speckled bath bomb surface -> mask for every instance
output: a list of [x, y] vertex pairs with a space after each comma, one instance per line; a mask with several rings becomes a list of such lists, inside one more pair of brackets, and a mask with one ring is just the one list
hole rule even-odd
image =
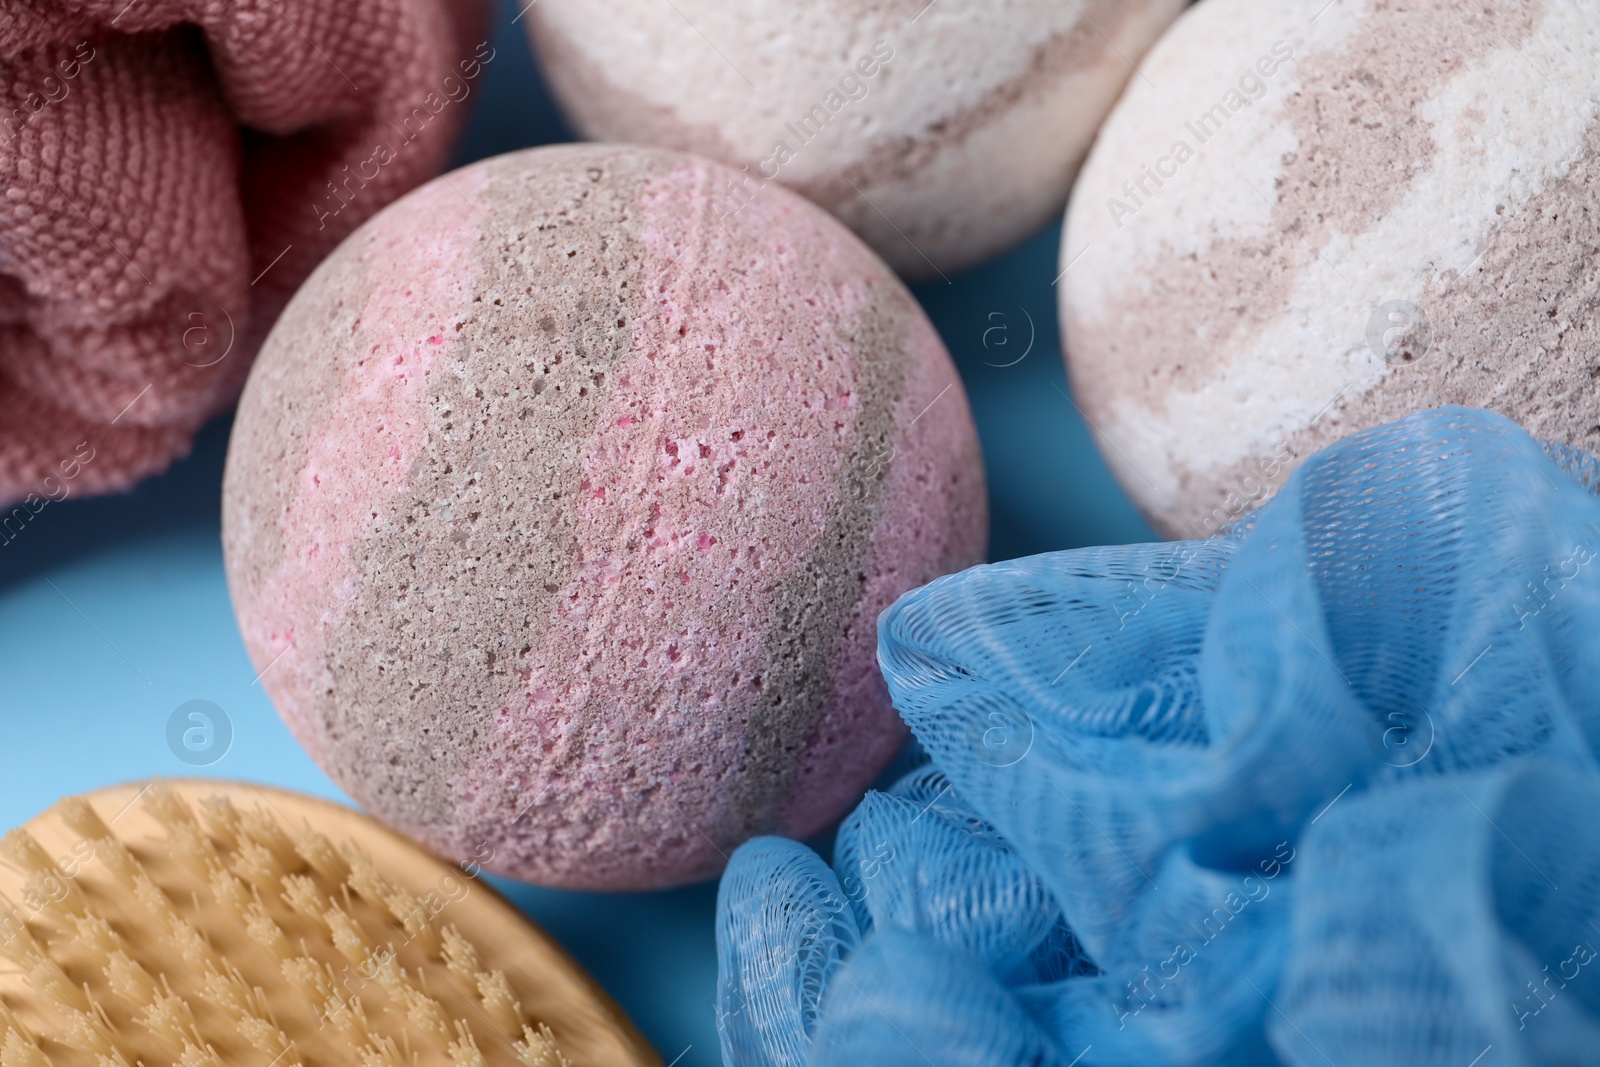
[[1600, 9], [1592, 0], [1523, 0], [1467, 5], [1454, 0], [1284, 0], [1206, 0], [1189, 11], [1150, 54], [1106, 125], [1074, 192], [1063, 249], [1062, 317], [1073, 388], [1122, 484], [1164, 533], [1189, 537], [1210, 534], [1279, 487], [1300, 458], [1357, 430], [1447, 403], [1487, 407], [1513, 418], [1535, 434], [1592, 450], [1600, 448]]
[[876, 615], [904, 590], [981, 559], [986, 525], [980, 457], [960, 381], [936, 334], [904, 287], [843, 226], [781, 188], [720, 224], [706, 210], [724, 168], [664, 150], [567, 145], [502, 156], [453, 173], [413, 193], [358, 231], [312, 277], [279, 321], [253, 373], [237, 418], [225, 478], [224, 535], [229, 581], [247, 648], [280, 712], [322, 767], [367, 809], [444, 853], [548, 885], [613, 889], [657, 887], [712, 876], [739, 842], [756, 833], [815, 834], [844, 812], [901, 743], [902, 732], [874, 664]]
[[528, 8], [526, 20], [544, 75], [577, 129], [590, 138], [671, 146], [744, 167], [735, 180], [714, 190], [717, 210], [734, 210], [771, 180], [787, 184], [836, 214], [904, 274], [922, 277], [953, 271], [1000, 252], [1055, 217], [1100, 124], [1146, 50], [1182, 9], [1186, 0], [986, 0], [982, 3], [917, 0], [542, 0]]

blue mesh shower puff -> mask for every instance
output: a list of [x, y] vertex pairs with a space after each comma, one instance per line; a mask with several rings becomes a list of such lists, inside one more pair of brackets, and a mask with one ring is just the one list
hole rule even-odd
[[1600, 464], [1580, 451], [1538, 444], [1511, 422], [1482, 411], [1449, 407], [1353, 436], [1313, 456], [1248, 523], [1208, 541], [1063, 552], [973, 569], [910, 592], [880, 618], [880, 660], [896, 704], [931, 761], [866, 799], [841, 827], [831, 868], [803, 845], [759, 838], [735, 853], [719, 894], [719, 1025], [729, 1067], [868, 1065], [1288, 1065], [1322, 1067], [1600, 1064], [1600, 498]]

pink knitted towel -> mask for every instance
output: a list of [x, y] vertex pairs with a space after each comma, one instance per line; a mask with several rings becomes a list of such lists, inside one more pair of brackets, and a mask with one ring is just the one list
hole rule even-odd
[[362, 221], [442, 168], [492, 53], [483, 0], [0, 0], [0, 478], [0, 503], [126, 488], [185, 454], [196, 429], [234, 400], [256, 349], [291, 294], [325, 254]]

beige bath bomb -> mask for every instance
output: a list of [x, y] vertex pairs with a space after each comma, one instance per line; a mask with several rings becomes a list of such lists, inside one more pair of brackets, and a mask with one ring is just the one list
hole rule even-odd
[[546, 78], [577, 130], [588, 138], [666, 145], [725, 161], [744, 170], [715, 191], [715, 217], [737, 212], [771, 182], [785, 183], [837, 215], [901, 273], [916, 277], [948, 272], [999, 253], [1057, 213], [1098, 127], [1149, 46], [1184, 6], [1184, 0], [991, 0], [985, 3], [752, 0], [539, 0], [525, 15]]
[[1183, 538], [1210, 534], [1270, 494], [1302, 458], [1335, 439], [1440, 404], [1465, 404], [1496, 409], [1539, 435], [1593, 450], [1600, 442], [1600, 276], [1600, 61], [1600, 7], [1589, 0], [1527, 0], [1471, 5], [1450, 1], [1207, 0], [1186, 14], [1140, 64], [1143, 71], [1108, 120], [1074, 191], [1062, 247], [1061, 318], [1073, 390], [1119, 480], [1161, 531]]

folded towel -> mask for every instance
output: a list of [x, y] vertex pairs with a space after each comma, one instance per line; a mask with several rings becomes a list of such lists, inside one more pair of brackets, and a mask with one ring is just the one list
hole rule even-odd
[[196, 428], [234, 400], [260, 342], [290, 295], [327, 252], [367, 217], [442, 168], [492, 52], [482, 0], [0, 0], [0, 413], [0, 503], [126, 488], [186, 453]]

